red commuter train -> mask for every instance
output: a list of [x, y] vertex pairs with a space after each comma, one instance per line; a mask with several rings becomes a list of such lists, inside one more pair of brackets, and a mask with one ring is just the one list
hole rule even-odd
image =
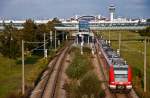
[[104, 56], [105, 59], [109, 67], [109, 88], [111, 91], [112, 92], [118, 92], [127, 93], [131, 91], [132, 87], [132, 74], [130, 66], [126, 63], [126, 61], [117, 54], [118, 53], [114, 51], [105, 40], [101, 38], [101, 39], [98, 40], [99, 46], [103, 56]]

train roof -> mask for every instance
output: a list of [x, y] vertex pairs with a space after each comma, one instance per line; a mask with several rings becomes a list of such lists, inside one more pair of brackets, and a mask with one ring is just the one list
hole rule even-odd
[[101, 45], [106, 54], [109, 59], [111, 63], [112, 65], [113, 63], [114, 68], [128, 68], [128, 65], [127, 65], [125, 60], [118, 55], [117, 52], [112, 49], [108, 44], [106, 40], [102, 39], [100, 39]]
[[125, 65], [125, 61], [121, 58], [116, 58], [118, 59], [112, 59], [112, 63], [115, 65]]
[[110, 58], [119, 58], [119, 55], [114, 51], [107, 51], [107, 53], [106, 53], [109, 59]]
[[122, 65], [124, 66], [117, 65], [113, 65], [114, 68], [120, 68], [118, 69], [122, 68], [126, 68], [127, 70], [128, 66], [129, 65]]
[[107, 44], [105, 40], [101, 40], [102, 47], [109, 58], [119, 58], [119, 55]]

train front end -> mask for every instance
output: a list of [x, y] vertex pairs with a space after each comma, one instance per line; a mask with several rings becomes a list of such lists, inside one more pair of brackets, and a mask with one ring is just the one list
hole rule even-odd
[[131, 69], [130, 67], [124, 59], [120, 57], [120, 56], [117, 52], [113, 50], [109, 44], [108, 45], [107, 41], [101, 38], [99, 41], [100, 49], [101, 53], [102, 51], [102, 56], [104, 57], [107, 64], [109, 68], [109, 87], [112, 92], [124, 92], [122, 93], [130, 92], [132, 88], [132, 74]]
[[109, 74], [109, 87], [112, 92], [120, 92], [127, 93], [131, 91], [132, 87], [132, 81], [131, 81], [132, 79], [131, 68], [127, 65], [122, 66], [118, 65], [120, 66], [116, 65], [112, 65], [111, 67], [110, 65]]

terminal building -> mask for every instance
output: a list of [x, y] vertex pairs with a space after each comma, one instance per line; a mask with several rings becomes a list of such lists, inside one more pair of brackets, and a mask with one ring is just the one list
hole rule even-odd
[[90, 28], [90, 23], [89, 22], [91, 21], [91, 17], [83, 17], [78, 20], [79, 21], [79, 25], [78, 23], [79, 27], [78, 31], [74, 32], [73, 35], [73, 36], [77, 37], [75, 39], [77, 44], [85, 44], [83, 43], [87, 44], [92, 43], [94, 38], [94, 35]]
[[[78, 30], [79, 28], [79, 20], [82, 18], [88, 17], [89, 20], [90, 18], [89, 25], [90, 29], [93, 30], [97, 30], [114, 29], [141, 29], [145, 28], [145, 27], [150, 25], [150, 23], [148, 23], [147, 24], [146, 19], [138, 19], [122, 18], [116, 18], [115, 15], [116, 15], [115, 12], [116, 9], [114, 5], [112, 4], [111, 4], [108, 9], [109, 11], [109, 17], [105, 17], [100, 15], [82, 15], [84, 16], [75, 15], [75, 16], [68, 19], [58, 19], [62, 22], [63, 26], [61, 27], [56, 27], [56, 30]], [[4, 19], [0, 20], [0, 30], [3, 30], [4, 28], [4, 24], [6, 25], [10, 25], [10, 24], [19, 29], [22, 29], [23, 28], [23, 24], [24, 24], [26, 20], [7, 20]], [[37, 24], [43, 24], [47, 23], [47, 22], [52, 20], [53, 19], [48, 19], [46, 20], [35, 20], [33, 21]]]

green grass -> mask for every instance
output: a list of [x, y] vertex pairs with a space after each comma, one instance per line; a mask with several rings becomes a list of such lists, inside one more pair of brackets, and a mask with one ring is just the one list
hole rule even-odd
[[[1, 54], [0, 57], [0, 98], [5, 98], [10, 95], [13, 94], [21, 92], [21, 80], [22, 78], [21, 79], [22, 72], [21, 74], [22, 70], [21, 66], [22, 61], [21, 63], [21, 58], [16, 59], [18, 60], [13, 60], [2, 56]], [[34, 85], [40, 74], [46, 67], [48, 63], [48, 60], [44, 60], [44, 59], [38, 56], [34, 55], [26, 57], [25, 58], [25, 83], [28, 88], [33, 88]], [[51, 58], [56, 53], [52, 52], [49, 54], [49, 58]]]
[[[7, 58], [0, 56], [0, 62], [1, 60], [0, 65], [0, 98], [4, 98], [12, 92], [15, 91], [20, 91], [21, 87], [21, 64], [17, 64], [15, 60], [11, 60]], [[38, 60], [39, 58], [33, 56], [33, 59], [32, 57], [28, 57], [31, 59], [31, 62], [27, 57], [27, 63], [29, 64], [25, 64], [25, 75], [26, 85], [31, 85], [37, 77], [39, 73], [42, 69], [41, 68], [45, 66], [43, 62], [37, 61], [37, 62], [33, 64], [33, 61], [32, 60]], [[35, 73], [33, 77], [33, 71], [37, 73], [36, 74]]]
[[20, 67], [15, 65], [15, 61], [13, 60], [11, 60], [7, 58], [0, 56], [0, 98], [5, 98], [7, 94], [11, 92], [11, 90], [16, 88], [17, 87], [19, 88], [21, 81], [18, 80], [21, 80], [21, 74], [19, 73], [21, 73], [20, 69], [21, 71]]
[[[0, 54], [0, 98], [7, 98], [9, 95], [9, 98], [14, 95], [18, 96], [21, 91], [21, 86], [22, 80], [21, 74], [22, 76], [22, 63], [21, 58], [18, 58], [15, 60], [4, 57]], [[56, 50], [51, 50], [51, 52], [49, 52], [47, 60], [43, 59], [43, 57], [41, 56], [33, 55], [29, 56], [25, 56], [25, 84], [28, 89], [32, 89], [36, 83], [37, 83], [40, 76], [43, 70], [47, 68], [47, 65], [49, 61], [53, 58], [57, 51], [59, 51], [65, 44], [65, 42], [64, 42], [59, 46], [58, 46]]]
[[[144, 55], [142, 54], [144, 51], [144, 43], [140, 41], [132, 40], [134, 41], [122, 41], [121, 44], [121, 55], [127, 62], [132, 68], [133, 70], [133, 84], [140, 96], [143, 96], [143, 71], [144, 59]], [[147, 45], [147, 92], [146, 96], [150, 96], [150, 75], [149, 77], [150, 71], [150, 43], [148, 44]], [[138, 33], [128, 32], [130, 31], [126, 31], [122, 32], [121, 37], [122, 40], [127, 39], [135, 39], [142, 38]], [[116, 40], [120, 39], [118, 37], [119, 34], [117, 33], [122, 31], [120, 31], [116, 32], [114, 31], [110, 33], [110, 40]], [[111, 41], [111, 44], [114, 50], [117, 50], [119, 45], [118, 46], [118, 41]], [[105, 39], [109, 39], [109, 33], [107, 32], [101, 32], [102, 36], [103, 35]]]

